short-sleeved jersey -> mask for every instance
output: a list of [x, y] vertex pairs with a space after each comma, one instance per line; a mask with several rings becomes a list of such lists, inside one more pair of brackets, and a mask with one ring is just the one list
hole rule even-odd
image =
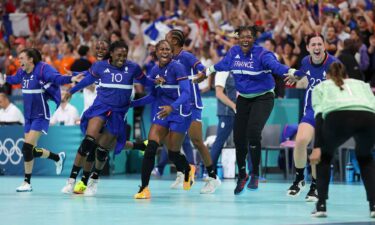
[[145, 80], [146, 78], [143, 73], [139, 65], [131, 61], [127, 60], [121, 68], [116, 67], [110, 64], [108, 60], [103, 60], [95, 63], [89, 70], [92, 76], [99, 80], [97, 90], [97, 98], [102, 102], [111, 106], [116, 107], [128, 107], [130, 103], [133, 87], [134, 80]]
[[[154, 66], [150, 73], [150, 78], [155, 79], [159, 77], [163, 77], [166, 82], [161, 85], [155, 86], [153, 90], [153, 95], [156, 97], [157, 107], [165, 105], [171, 105], [178, 99], [181, 94], [180, 86], [179, 81], [183, 80], [188, 79], [187, 75], [186, 75], [184, 66], [173, 59], [170, 63], [163, 67], [159, 67], [159, 65]], [[183, 103], [168, 116], [171, 117], [177, 117], [181, 116], [186, 117], [191, 114], [191, 109], [190, 98], [185, 102]]]
[[[190, 80], [194, 78], [192, 77], [197, 74], [200, 71], [204, 71], [205, 68], [197, 58], [191, 53], [187, 51], [183, 50], [173, 58], [180, 63], [185, 67], [185, 73], [189, 78]], [[199, 87], [197, 83], [191, 83], [193, 82], [190, 83], [191, 89], [191, 104], [197, 108], [202, 109], [203, 107]]]
[[304, 108], [304, 113], [308, 107], [312, 109], [311, 102], [311, 97], [312, 91], [316, 85], [320, 83], [325, 80], [326, 80], [326, 74], [328, 70], [330, 65], [334, 62], [338, 61], [336, 58], [328, 54], [327, 54], [324, 60], [321, 64], [317, 65], [313, 64], [312, 61], [311, 56], [308, 56], [304, 57], [301, 63], [301, 67], [300, 70], [304, 72], [306, 74], [308, 81], [308, 86], [306, 90]]

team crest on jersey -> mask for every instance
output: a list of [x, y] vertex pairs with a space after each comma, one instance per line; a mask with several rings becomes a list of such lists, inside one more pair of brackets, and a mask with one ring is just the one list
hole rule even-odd
[[33, 74], [30, 76], [30, 80], [33, 80], [34, 75]]
[[110, 73], [110, 70], [108, 68], [104, 70], [104, 73]]
[[326, 71], [323, 72], [323, 77], [326, 78]]
[[165, 76], [167, 76], [167, 70], [166, 68], [164, 75]]
[[128, 67], [126, 66], [124, 70], [125, 73], [128, 73]]

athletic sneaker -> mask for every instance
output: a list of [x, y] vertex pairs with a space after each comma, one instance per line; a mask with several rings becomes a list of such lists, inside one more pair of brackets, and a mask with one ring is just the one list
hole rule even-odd
[[76, 180], [72, 178], [69, 178], [66, 183], [66, 184], [61, 190], [62, 193], [69, 194], [73, 193], [75, 182]]
[[315, 185], [311, 185], [310, 188], [310, 189], [305, 198], [306, 202], [317, 202], [318, 200], [318, 195], [317, 190]]
[[184, 174], [181, 172], [177, 172], [177, 176], [175, 181], [171, 184], [170, 188], [173, 189], [178, 189], [182, 188], [184, 180]]
[[156, 167], [152, 170], [151, 174], [156, 177], [160, 178], [162, 175], [157, 167]]
[[314, 210], [311, 214], [312, 217], [318, 217], [322, 218], [323, 217], [327, 217], [326, 206], [326, 204], [324, 203], [319, 203], [319, 201], [316, 205], [316, 206]]
[[190, 170], [187, 175], [186, 173], [184, 177], [183, 188], [185, 190], [190, 190], [195, 181], [194, 179], [195, 177], [195, 166], [193, 165], [188, 165], [190, 166]]
[[84, 192], [84, 196], [95, 196], [97, 192], [97, 188], [99, 180], [100, 179], [95, 179], [89, 178], [86, 190]]
[[303, 180], [299, 180], [301, 181], [294, 181], [292, 185], [289, 188], [287, 192], [287, 196], [295, 197], [299, 195], [302, 190], [303, 190], [305, 186], [305, 181]]
[[27, 183], [28, 182], [23, 182], [20, 186], [16, 188], [16, 192], [30, 192], [32, 191], [32, 187], [31, 184]]
[[238, 177], [236, 188], [235, 187], [234, 193], [235, 195], [239, 195], [239, 194], [243, 193], [243, 191], [245, 187], [249, 180], [249, 175], [248, 177], [247, 173], [245, 178], [242, 178]]
[[375, 202], [370, 202], [370, 216], [371, 218], [375, 218]]
[[55, 162], [56, 168], [56, 174], [59, 175], [60, 175], [63, 169], [65, 160], [66, 157], [65, 152], [62, 152], [58, 153], [60, 159], [58, 160], [60, 161]]
[[84, 183], [83, 181], [79, 181], [79, 182], [75, 184], [73, 192], [76, 194], [83, 194], [85, 191], [87, 187]]
[[221, 185], [221, 182], [217, 175], [215, 179], [211, 177], [208, 177], [205, 184], [201, 190], [200, 193], [203, 194], [210, 194], [215, 192], [217, 188]]
[[137, 194], [134, 195], [134, 198], [137, 199], [149, 199], [151, 198], [151, 194], [149, 188], [147, 187], [140, 187], [140, 189]]
[[252, 175], [251, 174], [250, 181], [247, 186], [247, 187], [249, 190], [253, 190], [253, 191], [258, 189], [259, 177], [260, 176]]

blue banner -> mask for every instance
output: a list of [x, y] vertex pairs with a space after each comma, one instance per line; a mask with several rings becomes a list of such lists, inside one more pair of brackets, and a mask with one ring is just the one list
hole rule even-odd
[[[64, 176], [68, 176], [72, 167], [77, 150], [83, 137], [78, 126], [53, 126], [49, 128], [48, 135], [42, 135], [37, 146], [51, 151], [55, 153], [64, 152], [66, 153], [65, 168], [62, 174]], [[5, 126], [0, 128], [0, 167], [5, 175], [24, 175], [24, 167], [22, 153], [22, 147], [24, 140], [23, 126]], [[48, 175], [46, 176], [56, 175], [55, 161], [48, 159], [44, 159], [36, 158], [34, 164], [33, 175]]]

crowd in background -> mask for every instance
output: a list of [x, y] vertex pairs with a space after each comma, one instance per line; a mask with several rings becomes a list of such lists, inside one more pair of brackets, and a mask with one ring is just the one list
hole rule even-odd
[[[207, 68], [217, 62], [236, 41], [235, 29], [241, 25], [257, 25], [257, 43], [274, 52], [280, 61], [290, 67], [298, 68], [302, 58], [307, 55], [305, 35], [315, 32], [322, 33], [326, 40], [326, 48], [329, 53], [338, 57], [348, 68], [349, 76], [369, 82], [375, 87], [375, 52], [374, 17], [375, 7], [371, 0], [275, 0], [271, 1], [255, 0], [94, 0], [71, 1], [45, 0], [2, 0], [0, 10], [0, 72], [13, 75], [20, 66], [16, 56], [19, 51], [26, 47], [35, 47], [41, 50], [44, 61], [55, 67], [60, 73], [65, 74], [71, 71], [81, 71], [87, 69], [95, 60], [94, 54], [96, 40], [106, 38], [112, 42], [121, 39], [125, 40], [129, 46], [128, 59], [135, 61], [144, 68], [146, 74], [155, 60], [153, 52], [155, 43], [164, 38], [166, 33], [173, 28], [181, 29], [186, 36], [185, 49], [194, 53]], [[6, 28], [6, 17], [12, 13], [27, 13], [29, 20], [30, 36], [13, 36]], [[21, 94], [17, 90], [21, 86], [12, 86], [5, 90], [8, 94]]]

